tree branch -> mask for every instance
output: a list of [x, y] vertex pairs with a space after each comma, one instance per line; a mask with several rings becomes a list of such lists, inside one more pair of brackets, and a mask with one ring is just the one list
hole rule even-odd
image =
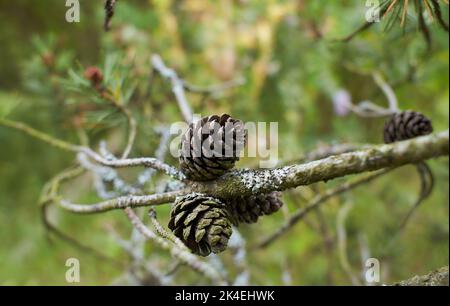
[[124, 196], [90, 205], [82, 204], [78, 204], [72, 203], [66, 200], [61, 199], [58, 203], [59, 206], [69, 211], [76, 213], [84, 214], [88, 214], [104, 212], [116, 209], [123, 209], [128, 207], [133, 208], [145, 206], [153, 206], [167, 203], [172, 202], [179, 196], [189, 193], [189, 190], [182, 190], [176, 191], [150, 195], [144, 195], [140, 196], [134, 195]]
[[315, 197], [304, 207], [299, 209], [289, 217], [282, 226], [277, 229], [274, 233], [267, 237], [262, 240], [257, 246], [257, 248], [265, 248], [277, 239], [294, 226], [300, 221], [311, 211], [317, 209], [328, 200], [333, 197], [341, 194], [345, 192], [353, 189], [361, 185], [369, 182], [387, 173], [393, 169], [385, 169], [352, 182], [347, 182], [335, 188], [328, 190], [322, 194], [320, 194]]
[[[67, 151], [86, 154], [90, 158], [102, 165], [113, 168], [137, 167], [140, 166], [150, 168], [161, 171], [174, 178], [180, 180], [184, 180], [185, 176], [175, 168], [155, 158], [150, 157], [123, 159], [108, 159], [98, 154], [88, 147], [77, 145], [55, 138], [24, 123], [11, 120], [4, 118], [0, 118], [0, 126], [4, 126], [10, 128], [21, 131], [28, 135], [46, 143], [57, 148]], [[124, 154], [128, 154], [127, 149]]]
[[392, 285], [397, 286], [449, 286], [449, 274], [448, 265], [439, 269], [433, 271], [426, 275], [420, 276], [415, 276], [409, 279], [398, 282]]
[[278, 191], [303, 186], [352, 174], [356, 174], [415, 163], [428, 159], [440, 156], [448, 156], [449, 150], [449, 130], [442, 132], [386, 145], [375, 145], [362, 150], [337, 155], [307, 163], [273, 169], [255, 170], [234, 170], [214, 181], [201, 183], [197, 182], [188, 182], [193, 191], [219, 197], [226, 198]]
[[[139, 196], [125, 196], [91, 205], [73, 204], [66, 201], [60, 201], [60, 206], [75, 213], [95, 213], [128, 207], [152, 206], [172, 202], [179, 196], [194, 192], [202, 193], [221, 198], [227, 198], [279, 191], [329, 180], [348, 175], [401, 166], [407, 164], [416, 163], [430, 158], [447, 155], [449, 151], [449, 130], [442, 132], [386, 145], [375, 145], [366, 149], [337, 155], [307, 163], [274, 169], [254, 170], [247, 169], [231, 171], [215, 181], [207, 182], [198, 182], [186, 181], [187, 188], [181, 190], [159, 194]], [[135, 165], [126, 160], [113, 161], [116, 166]]]

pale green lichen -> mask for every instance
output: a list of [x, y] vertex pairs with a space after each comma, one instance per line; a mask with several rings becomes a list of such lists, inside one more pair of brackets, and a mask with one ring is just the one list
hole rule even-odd
[[448, 266], [446, 266], [431, 272], [429, 274], [421, 276], [415, 276], [407, 280], [401, 281], [393, 285], [398, 286], [449, 286], [449, 275]]

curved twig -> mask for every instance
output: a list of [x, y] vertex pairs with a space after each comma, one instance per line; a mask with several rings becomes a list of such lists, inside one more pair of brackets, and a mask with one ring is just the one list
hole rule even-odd
[[153, 206], [175, 201], [176, 197], [189, 193], [188, 189], [187, 190], [174, 191], [158, 194], [137, 196], [139, 195], [124, 196], [90, 205], [82, 204], [75, 204], [63, 199], [61, 199], [57, 202], [60, 207], [72, 212], [82, 214], [90, 214], [104, 212], [116, 209], [133, 208], [145, 206]]
[[51, 222], [48, 216], [48, 210], [51, 205], [54, 204], [56, 198], [61, 184], [82, 174], [85, 170], [80, 167], [72, 167], [63, 171], [54, 177], [43, 189], [39, 202], [42, 222], [48, 232], [53, 234], [57, 237], [82, 251], [92, 255], [101, 260], [110, 262], [119, 267], [123, 268], [124, 263], [116, 260], [105, 255], [96, 249], [90, 246], [88, 246], [82, 243], [75, 238], [63, 232], [55, 225]]
[[385, 169], [360, 179], [350, 182], [345, 183], [335, 188], [327, 190], [326, 192], [317, 196], [313, 199], [304, 207], [299, 209], [281, 226], [272, 234], [262, 240], [255, 248], [264, 248], [268, 246], [276, 240], [294, 226], [306, 216], [309, 212], [318, 208], [328, 200], [333, 197], [341, 194], [373, 180], [387, 173], [394, 169]]
[[139, 166], [151, 168], [161, 171], [174, 178], [180, 180], [184, 180], [185, 176], [176, 168], [166, 164], [155, 158], [150, 157], [146, 158], [116, 159], [118, 160], [108, 159], [103, 157], [88, 147], [73, 144], [53, 137], [45, 133], [35, 129], [24, 123], [10, 120], [5, 118], [0, 118], [0, 125], [21, 131], [30, 136], [40, 140], [62, 150], [78, 153], [83, 153], [101, 165], [114, 168], [135, 167], [139, 167]]
[[209, 278], [216, 284], [221, 285], [225, 285], [228, 283], [222, 277], [220, 273], [214, 269], [211, 265], [199, 260], [197, 256], [178, 247], [167, 240], [161, 237], [156, 235], [154, 232], [147, 228], [133, 211], [130, 207], [125, 208], [125, 212], [128, 218], [136, 229], [146, 238], [151, 240], [158, 244], [162, 248], [170, 252], [172, 256], [176, 258], [196, 271]]

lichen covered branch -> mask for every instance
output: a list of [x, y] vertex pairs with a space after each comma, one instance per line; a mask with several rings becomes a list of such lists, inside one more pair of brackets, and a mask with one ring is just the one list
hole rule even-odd
[[398, 282], [392, 285], [397, 286], [449, 286], [449, 273], [448, 266], [445, 266], [431, 272], [426, 275], [419, 276], [415, 276], [409, 279]]
[[163, 193], [148, 195], [132, 195], [124, 196], [90, 205], [82, 204], [76, 204], [62, 199], [58, 202], [59, 206], [69, 211], [76, 213], [84, 214], [88, 214], [104, 212], [116, 209], [123, 209], [129, 207], [133, 208], [145, 206], [154, 206], [174, 201], [177, 196], [180, 196], [188, 193], [188, 190], [182, 190], [178, 191], [174, 191]]
[[[231, 171], [218, 179], [210, 182], [187, 182], [187, 189], [159, 194], [139, 196], [129, 195], [91, 205], [72, 204], [66, 201], [61, 201], [60, 206], [73, 212], [80, 213], [94, 213], [129, 207], [151, 206], [172, 202], [179, 196], [194, 192], [202, 193], [221, 198], [227, 198], [279, 191], [329, 180], [347, 175], [398, 167], [403, 165], [415, 163], [435, 157], [449, 155], [449, 135], [448, 130], [443, 132], [420, 137], [414, 139], [386, 145], [375, 145], [362, 150], [336, 155], [303, 164], [293, 165], [275, 169], [253, 170], [248, 169]], [[111, 162], [117, 167], [135, 164], [129, 160], [116, 160]], [[144, 159], [135, 159], [137, 164], [142, 165]]]
[[190, 187], [194, 191], [224, 198], [279, 191], [329, 180], [349, 175], [389, 168], [415, 163], [439, 156], [448, 156], [449, 150], [449, 130], [387, 145], [374, 145], [362, 150], [337, 155], [303, 164], [293, 165], [275, 169], [253, 170], [248, 169], [231, 171], [215, 181], [204, 183], [190, 183]]

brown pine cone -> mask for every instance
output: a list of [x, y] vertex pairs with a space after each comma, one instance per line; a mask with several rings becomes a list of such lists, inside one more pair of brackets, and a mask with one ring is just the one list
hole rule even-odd
[[239, 155], [241, 151], [245, 146], [246, 136], [243, 123], [239, 120], [233, 119], [230, 115], [224, 114], [220, 116], [216, 115], [202, 118], [195, 123], [191, 123], [188, 129], [182, 137], [180, 155], [179, 161], [181, 170], [189, 179], [197, 181], [203, 181], [212, 180], [222, 175], [230, 169], [234, 167], [235, 162], [239, 159]]
[[265, 215], [269, 215], [279, 210], [283, 204], [280, 198], [281, 194], [280, 192], [270, 192], [272, 193], [264, 194], [254, 195], [246, 197], [240, 197], [228, 200], [227, 202], [232, 216], [232, 220], [235, 225], [242, 222], [245, 223], [256, 223], [259, 217]]
[[384, 143], [391, 143], [397, 141], [405, 140], [425, 135], [432, 133], [433, 129], [431, 121], [422, 114], [418, 112], [410, 111], [403, 111], [405, 112], [400, 112], [393, 115], [386, 121], [384, 128]]
[[168, 226], [179, 239], [194, 253], [201, 256], [208, 256], [211, 252], [215, 253], [219, 253], [225, 250], [232, 232], [230, 221], [230, 214], [225, 204], [219, 200], [202, 194], [193, 193], [191, 194], [177, 198], [171, 210], [170, 219]]

